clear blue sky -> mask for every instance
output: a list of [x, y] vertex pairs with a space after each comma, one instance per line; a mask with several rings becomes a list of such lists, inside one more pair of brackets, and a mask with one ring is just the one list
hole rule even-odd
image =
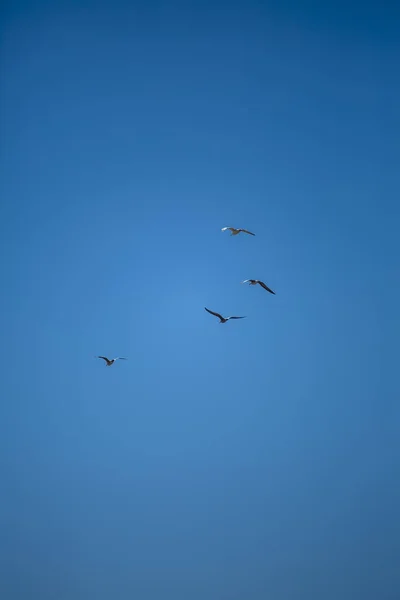
[[[400, 593], [400, 492], [399, 279], [400, 46], [395, 3], [319, 2], [82, 2], [10, 2], [1, 12], [1, 248], [0, 449], [1, 453], [0, 596], [7, 600], [204, 600], [398, 600]], [[228, 314], [247, 315], [247, 319], [220, 325], [203, 306]], [[244, 278], [260, 278], [276, 291], [276, 297], [239, 283]], [[232, 237], [219, 229], [229, 225], [250, 228], [257, 235]], [[94, 356], [98, 354], [129, 357], [109, 369]]]

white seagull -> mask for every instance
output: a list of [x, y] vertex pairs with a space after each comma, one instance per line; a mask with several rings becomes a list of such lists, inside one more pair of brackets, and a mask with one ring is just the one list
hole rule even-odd
[[241, 283], [245, 283], [248, 282], [250, 286], [251, 285], [255, 285], [258, 284], [270, 293], [275, 295], [275, 292], [268, 287], [267, 287], [265, 283], [259, 280], [252, 279], [248, 279], [241, 282]]
[[226, 318], [221, 315], [218, 313], [212, 311], [205, 307], [205, 310], [209, 313], [219, 318], [220, 319], [220, 323], [226, 323], [228, 320], [233, 319], [238, 319], [247, 318], [244, 316], [230, 316]]
[[237, 235], [241, 232], [254, 236], [255, 236], [255, 234], [247, 230], [239, 228], [240, 229], [237, 229], [233, 227], [225, 227], [220, 230], [223, 231], [229, 230], [231, 231], [231, 235]]
[[98, 356], [96, 357], [102, 359], [106, 362], [106, 366], [108, 367], [112, 366], [115, 362], [115, 361], [119, 359], [122, 360], [127, 360], [126, 358], [122, 357], [118, 357], [111, 359], [106, 358], [108, 357], [102, 356]]

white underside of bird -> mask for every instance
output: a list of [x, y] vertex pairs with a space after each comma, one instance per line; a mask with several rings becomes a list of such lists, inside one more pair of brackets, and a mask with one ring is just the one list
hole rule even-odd
[[275, 295], [275, 292], [268, 287], [265, 283], [259, 280], [252, 279], [248, 279], [241, 282], [242, 283], [249, 283], [249, 285], [255, 285], [259, 284], [262, 287], [267, 291]]
[[247, 230], [240, 228], [229, 227], [225, 227], [220, 230], [223, 231], [229, 230], [231, 231], [231, 235], [235, 236], [242, 232], [250, 235], [255, 236], [255, 234]]

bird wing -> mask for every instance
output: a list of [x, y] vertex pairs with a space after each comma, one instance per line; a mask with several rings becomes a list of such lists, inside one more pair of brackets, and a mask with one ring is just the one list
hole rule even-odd
[[223, 317], [218, 313], [214, 312], [210, 310], [205, 307], [204, 307], [207, 312], [221, 319], [222, 321]]
[[264, 282], [260, 281], [258, 281], [259, 285], [272, 294], [276, 295], [275, 294], [275, 292], [268, 287]]
[[244, 229], [241, 229], [239, 230], [245, 233], [249, 234], [253, 236], [255, 236], [255, 234], [249, 231]]
[[252, 281], [249, 279], [247, 280], [245, 280], [241, 282], [242, 284], [248, 282]]
[[232, 316], [228, 317], [228, 319], [242, 319], [247, 317], [245, 316]]
[[232, 230], [235, 228], [229, 227], [225, 227], [221, 229], [221, 231]]
[[114, 359], [117, 360], [119, 359], [120, 360], [127, 360], [127, 358], [123, 357], [118, 357], [116, 358]]
[[98, 356], [96, 357], [104, 360], [107, 362], [107, 363], [111, 361], [106, 357], [102, 356]]

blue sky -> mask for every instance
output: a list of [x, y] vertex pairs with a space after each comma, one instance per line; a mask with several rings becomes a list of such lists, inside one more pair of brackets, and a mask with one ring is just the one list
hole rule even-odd
[[[400, 329], [399, 230], [400, 102], [398, 12], [391, 3], [275, 2], [28, 3], [14, 1], [1, 10], [1, 179], [0, 234], [1, 254], [0, 440], [2, 485], [0, 522], [1, 596], [10, 600], [156, 599], [275, 600], [395, 600], [400, 594], [400, 483], [398, 350]], [[248, 317], [222, 326], [203, 307]], [[257, 235], [232, 237], [219, 229], [231, 225], [251, 229]], [[239, 283], [246, 278], [262, 278], [277, 295]], [[108, 369], [94, 356], [98, 354], [129, 357]]]

